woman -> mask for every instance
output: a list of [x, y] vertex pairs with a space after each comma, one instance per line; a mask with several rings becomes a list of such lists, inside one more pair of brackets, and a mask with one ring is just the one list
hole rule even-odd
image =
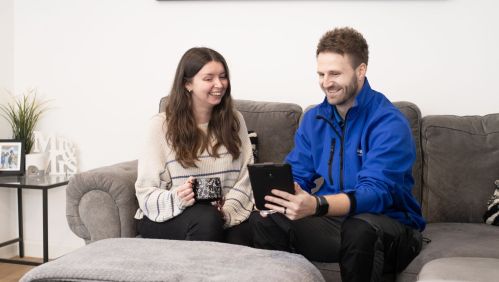
[[[146, 143], [138, 165], [138, 178], [135, 185], [139, 208], [135, 216], [138, 221], [138, 231], [144, 237], [183, 240], [225, 241], [232, 243], [250, 245], [249, 225], [246, 221], [253, 209], [253, 197], [246, 165], [253, 162], [252, 150], [245, 123], [241, 114], [234, 109], [230, 91], [229, 71], [225, 59], [217, 52], [208, 48], [192, 48], [183, 55], [177, 68], [172, 88], [164, 112], [156, 115], [152, 118], [146, 139]], [[196, 202], [193, 190], [193, 179], [204, 177], [220, 177], [223, 199], [217, 203], [205, 204]]]

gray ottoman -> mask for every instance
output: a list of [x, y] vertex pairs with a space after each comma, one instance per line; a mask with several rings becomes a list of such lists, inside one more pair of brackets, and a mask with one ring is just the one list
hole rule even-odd
[[22, 277], [21, 282], [34, 281], [239, 281], [325, 281], [318, 269], [302, 256], [284, 252], [263, 250], [240, 246], [213, 242], [162, 240], [135, 238], [116, 238], [97, 241], [68, 254], [33, 269]]
[[425, 264], [418, 275], [418, 282], [431, 282], [444, 281], [448, 282], [453, 281], [464, 281], [483, 282], [498, 281], [499, 277], [499, 259], [491, 258], [465, 257], [451, 257], [447, 258], [442, 258], [433, 260]]

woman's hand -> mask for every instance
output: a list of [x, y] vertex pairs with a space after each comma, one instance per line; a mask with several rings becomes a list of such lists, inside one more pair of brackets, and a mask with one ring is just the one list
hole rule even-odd
[[184, 184], [179, 187], [178, 187], [176, 192], [181, 204], [183, 208], [187, 207], [192, 206], [195, 202], [193, 187], [192, 188], [193, 185], [194, 177], [190, 176]]
[[212, 202], [212, 206], [213, 204], [217, 209], [219, 212], [221, 216], [224, 221], [224, 223], [227, 219], [223, 210], [223, 206], [225, 202], [225, 199], [223, 198], [217, 201]]

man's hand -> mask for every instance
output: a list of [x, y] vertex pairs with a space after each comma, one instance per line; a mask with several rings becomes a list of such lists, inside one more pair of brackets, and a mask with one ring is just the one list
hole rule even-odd
[[315, 214], [316, 206], [316, 201], [314, 197], [305, 191], [295, 182], [295, 195], [280, 190], [274, 189], [270, 192], [274, 195], [273, 196], [269, 195], [264, 198], [268, 203], [265, 204], [265, 207], [269, 209], [283, 214], [291, 220], [295, 220], [303, 218]]

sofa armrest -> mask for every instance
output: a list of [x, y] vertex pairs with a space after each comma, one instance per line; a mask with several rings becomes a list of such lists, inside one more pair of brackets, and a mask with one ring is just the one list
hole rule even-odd
[[134, 215], [138, 207], [138, 205], [135, 195], [135, 189], [134, 185], [137, 177], [137, 160], [95, 169], [74, 175], [70, 180], [66, 192], [66, 216], [70, 229], [78, 236], [85, 240], [87, 244], [101, 239], [119, 237], [133, 237], [137, 234]]

